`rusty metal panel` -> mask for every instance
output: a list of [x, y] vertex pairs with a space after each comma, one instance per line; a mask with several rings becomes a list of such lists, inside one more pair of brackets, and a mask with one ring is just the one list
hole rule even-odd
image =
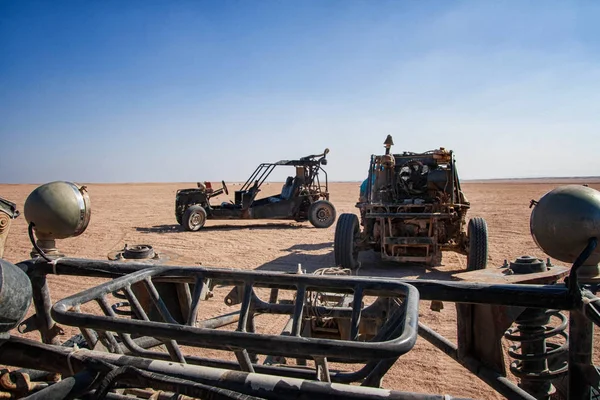
[[569, 274], [569, 268], [561, 266], [553, 266], [544, 272], [525, 274], [511, 274], [509, 268], [490, 268], [479, 270], [460, 273], [454, 275], [454, 277], [464, 281], [496, 284], [551, 284], [565, 277]]

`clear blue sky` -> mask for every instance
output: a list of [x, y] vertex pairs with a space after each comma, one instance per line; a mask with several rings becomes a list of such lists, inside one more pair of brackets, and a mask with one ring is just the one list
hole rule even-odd
[[393, 134], [396, 150], [423, 151], [443, 146], [455, 150], [462, 179], [512, 177], [600, 175], [600, 1], [267, 1], [0, 1], [0, 183], [41, 183], [57, 179], [84, 182], [151, 182], [212, 180], [243, 181], [259, 162], [297, 157], [330, 148], [328, 172], [331, 180], [362, 180], [368, 168], [369, 155], [382, 152], [386, 134]]

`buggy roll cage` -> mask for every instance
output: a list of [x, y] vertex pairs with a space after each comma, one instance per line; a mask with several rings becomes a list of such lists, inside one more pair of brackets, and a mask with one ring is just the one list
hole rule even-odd
[[[311, 183], [316, 180], [316, 186], [320, 187], [319, 173], [322, 172], [325, 177], [325, 191], [328, 191], [328, 182], [327, 173], [321, 166], [326, 164], [326, 156], [329, 151], [327, 148], [323, 153], [315, 155], [306, 156], [296, 160], [282, 160], [272, 163], [261, 163], [250, 176], [241, 188], [240, 191], [244, 191], [249, 190], [252, 186], [256, 185], [256, 188], [260, 188], [265, 181], [276, 167], [283, 166], [304, 167], [306, 168], [305, 172], [307, 179], [307, 183]], [[312, 184], [308, 186], [313, 186]]]

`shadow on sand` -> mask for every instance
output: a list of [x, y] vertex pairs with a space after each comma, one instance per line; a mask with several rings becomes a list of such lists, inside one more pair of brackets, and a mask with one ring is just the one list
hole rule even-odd
[[[206, 231], [225, 231], [248, 230], [258, 230], [281, 229], [310, 229], [310, 226], [303, 225], [296, 223], [269, 223], [265, 224], [232, 225], [215, 225], [202, 227], [199, 232]], [[177, 224], [171, 224], [167, 225], [158, 225], [150, 227], [135, 227], [136, 231], [144, 233], [176, 233], [185, 231], [181, 225]]]
[[311, 251], [322, 250], [328, 248], [333, 249], [333, 242], [323, 242], [325, 243], [307, 244], [296, 244], [292, 246], [287, 249], [284, 250], [286, 251], [294, 252], [303, 251]]
[[[463, 268], [442, 270], [417, 264], [401, 264], [393, 262], [382, 261], [380, 255], [374, 251], [360, 252], [359, 261], [361, 266], [357, 272], [357, 276], [383, 278], [400, 278], [438, 280], [455, 280], [452, 275], [458, 272], [464, 272]], [[298, 269], [299, 263], [303, 272], [310, 274], [321, 268], [334, 267], [335, 261], [332, 241], [318, 244], [303, 244], [295, 245], [287, 249], [290, 253], [270, 261], [260, 266], [255, 270], [295, 273]], [[307, 251], [322, 250], [327, 248], [331, 249], [327, 254], [316, 254], [304, 253]]]

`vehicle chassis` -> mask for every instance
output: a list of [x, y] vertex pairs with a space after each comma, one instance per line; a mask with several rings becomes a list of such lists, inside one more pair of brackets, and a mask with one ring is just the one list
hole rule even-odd
[[372, 250], [380, 253], [383, 260], [405, 263], [422, 263], [432, 266], [441, 265], [442, 251], [452, 251], [468, 256], [468, 269], [483, 269], [487, 263], [487, 226], [482, 218], [473, 218], [466, 233], [467, 215], [470, 205], [461, 189], [453, 152], [442, 149], [421, 153], [405, 152], [401, 154], [390, 154], [390, 148], [393, 143], [390, 136], [385, 143], [387, 152], [383, 155], [371, 155], [366, 189], [356, 206], [360, 211], [360, 228], [354, 214], [342, 214], [338, 220], [336, 235], [336, 264], [352, 269], [356, 268], [358, 252]]
[[[49, 385], [29, 385], [28, 393], [37, 391], [38, 398], [59, 398], [60, 393], [87, 398], [103, 394], [108, 398], [128, 398], [108, 391], [116, 387], [153, 388], [196, 397], [239, 398], [239, 394], [271, 399], [304, 398], [346, 398], [439, 399], [451, 397], [377, 389], [385, 373], [398, 358], [412, 347], [414, 331], [444, 352], [505, 397], [511, 399], [549, 398], [549, 394], [534, 396], [522, 389], [548, 382], [557, 377], [541, 371], [527, 373], [518, 387], [488, 360], [475, 358], [461, 335], [460, 323], [476, 328], [475, 321], [459, 320], [459, 344], [453, 343], [417, 320], [418, 299], [458, 303], [458, 305], [491, 305], [519, 311], [516, 315], [529, 311], [568, 310], [568, 347], [561, 350], [567, 355], [568, 369], [563, 368], [559, 375], [568, 375], [568, 399], [591, 399], [591, 387], [599, 388], [600, 375], [591, 358], [593, 346], [593, 324], [600, 325], [600, 299], [593, 294], [596, 288], [578, 285], [576, 272], [596, 246], [598, 240], [592, 239], [574, 264], [567, 282], [550, 285], [512, 285], [426, 280], [403, 280], [248, 272], [206, 268], [155, 266], [149, 269], [147, 264], [63, 258], [52, 262], [30, 260], [17, 264], [30, 277], [36, 314], [21, 325], [24, 330], [39, 330], [43, 343], [15, 337], [5, 337], [0, 348], [0, 359], [3, 364], [29, 369], [12, 372], [8, 378], [42, 377], [41, 371], [62, 374], [66, 379]], [[365, 294], [404, 296], [402, 317], [391, 325], [393, 333], [384, 342], [333, 341], [325, 339], [300, 337], [299, 319], [310, 310], [303, 303], [308, 288], [318, 287], [350, 292], [359, 299]], [[205, 295], [211, 279], [223, 284], [244, 287], [239, 314], [222, 316], [202, 323], [202, 327], [195, 329], [192, 316]], [[163, 322], [143, 318], [124, 322], [114, 305], [106, 304], [105, 295], [124, 288], [128, 301], [135, 305], [136, 297], [130, 288], [144, 281]], [[52, 304], [46, 277], [50, 274], [110, 278], [114, 280]], [[75, 349], [59, 345], [60, 328], [55, 321], [80, 328], [89, 343], [98, 343], [93, 330], [105, 335], [108, 348], [103, 351]], [[163, 276], [163, 284], [188, 286], [187, 319], [175, 321], [168, 304], [152, 281]], [[260, 313], [289, 314], [292, 327], [285, 338], [254, 333], [254, 317]], [[226, 349], [235, 352], [237, 362], [184, 357], [179, 345]], [[315, 368], [262, 365], [255, 363], [255, 353], [315, 359]], [[343, 314], [352, 321], [351, 337], [355, 340], [362, 311], [358, 301], [351, 308], [332, 310]], [[364, 367], [356, 372], [335, 371], [328, 367], [328, 361], [363, 362]], [[296, 290], [296, 301], [290, 305], [276, 302], [277, 291], [283, 288]], [[82, 304], [93, 300], [98, 301], [106, 316], [102, 317], [80, 311]], [[253, 287], [269, 288], [271, 293], [269, 302], [258, 302]], [[209, 329], [237, 321], [238, 327], [235, 332], [220, 332]], [[539, 363], [541, 356], [522, 354], [521, 363]], [[474, 335], [489, 344], [497, 339], [480, 332]], [[149, 347], [165, 344], [167, 352], [150, 352]], [[534, 344], [547, 350], [545, 339], [547, 334]], [[362, 386], [346, 385], [351, 382], [360, 382]], [[122, 343], [116, 343], [115, 336], [122, 338]]]

